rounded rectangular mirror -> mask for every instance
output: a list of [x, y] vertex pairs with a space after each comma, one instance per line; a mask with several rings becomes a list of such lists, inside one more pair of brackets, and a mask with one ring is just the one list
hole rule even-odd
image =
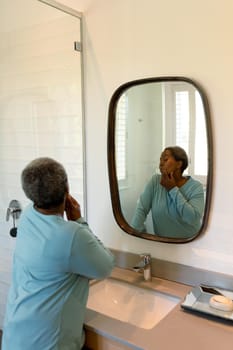
[[191, 241], [206, 229], [211, 199], [213, 163], [213, 150], [210, 114], [207, 98], [203, 90], [197, 83], [190, 79], [182, 77], [161, 77], [136, 80], [123, 84], [114, 93], [109, 104], [108, 135], [108, 163], [111, 197], [114, 216], [118, 224], [125, 232], [142, 238], [164, 242], [179, 243]]

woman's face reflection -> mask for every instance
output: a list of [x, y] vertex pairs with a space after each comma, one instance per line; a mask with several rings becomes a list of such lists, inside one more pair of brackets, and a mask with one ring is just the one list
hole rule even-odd
[[160, 159], [160, 163], [159, 167], [161, 174], [168, 174], [168, 175], [172, 173], [172, 174], [179, 169], [180, 169], [181, 163], [180, 161], [176, 161], [174, 157], [172, 155], [170, 150], [166, 150], [162, 152]]

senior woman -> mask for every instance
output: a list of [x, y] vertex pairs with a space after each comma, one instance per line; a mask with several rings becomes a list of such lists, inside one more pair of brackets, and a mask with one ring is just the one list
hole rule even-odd
[[[77, 201], [70, 195], [66, 171], [61, 164], [50, 158], [38, 158], [29, 163], [23, 171], [21, 176], [22, 186], [26, 196], [33, 202], [24, 211], [19, 221], [14, 260], [12, 282], [8, 298], [3, 333], [2, 350], [78, 350], [83, 347], [85, 338], [83, 326], [90, 279], [103, 279], [111, 273], [114, 265], [114, 258], [110, 251], [104, 247], [100, 241], [91, 231], [88, 225], [81, 216], [80, 207]], [[66, 212], [67, 219], [63, 218]]]
[[190, 176], [184, 176], [183, 172], [188, 166], [188, 158], [184, 149], [178, 146], [172, 146], [164, 148], [160, 158], [160, 169], [161, 175], [155, 174], [149, 181], [139, 199], [131, 225], [140, 232], [145, 232], [145, 221], [149, 212], [151, 211], [154, 233], [159, 236], [170, 237], [189, 238], [196, 234], [200, 229], [204, 208], [204, 193], [202, 184]]

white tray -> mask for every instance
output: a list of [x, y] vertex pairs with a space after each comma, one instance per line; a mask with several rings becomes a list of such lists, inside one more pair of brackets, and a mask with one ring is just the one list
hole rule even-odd
[[[233, 300], [233, 292], [228, 290], [225, 290], [218, 288], [206, 286], [207, 288], [208, 289], [203, 288], [203, 286], [197, 286], [199, 287], [194, 287], [186, 296], [183, 303], [181, 305], [182, 308], [191, 311], [198, 312], [209, 315], [213, 316], [226, 320], [233, 321], [233, 311], [222, 311], [214, 308], [209, 305], [209, 301], [211, 297], [215, 294], [221, 294]], [[213, 291], [210, 290], [213, 289]], [[209, 293], [208, 288], [209, 288]]]

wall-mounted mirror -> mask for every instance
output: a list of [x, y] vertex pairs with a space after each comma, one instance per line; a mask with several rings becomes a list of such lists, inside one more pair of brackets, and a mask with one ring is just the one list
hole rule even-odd
[[109, 105], [108, 136], [108, 163], [111, 197], [114, 216], [119, 226], [127, 233], [146, 239], [163, 242], [178, 243], [189, 242], [205, 231], [207, 224], [211, 199], [213, 163], [213, 150], [210, 114], [207, 98], [202, 88], [197, 83], [190, 79], [182, 77], [160, 77], [137, 80], [125, 83], [114, 92]]

